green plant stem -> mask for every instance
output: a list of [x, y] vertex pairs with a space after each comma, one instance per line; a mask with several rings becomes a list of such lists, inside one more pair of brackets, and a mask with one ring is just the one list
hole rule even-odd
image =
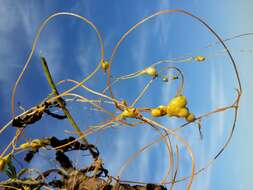
[[[85, 138], [83, 133], [77, 125], [72, 116], [66, 107], [64, 102], [62, 98], [57, 98], [56, 100], [67, 117], [69, 121], [80, 137], [82, 136], [83, 137], [82, 139], [85, 144], [88, 144], [88, 142], [86, 138]], [[44, 72], [46, 76], [48, 82], [52, 90], [52, 93], [56, 96], [60, 95], [59, 94], [59, 93], [54, 82], [49, 70], [45, 57], [41, 57], [41, 61]]]

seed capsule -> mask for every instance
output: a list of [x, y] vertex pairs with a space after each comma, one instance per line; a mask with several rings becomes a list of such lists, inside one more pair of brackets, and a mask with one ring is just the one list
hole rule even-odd
[[186, 120], [189, 122], [193, 122], [195, 120], [195, 116], [191, 113], [186, 117]]
[[201, 62], [205, 61], [206, 58], [203, 56], [196, 56], [195, 59], [195, 61]]

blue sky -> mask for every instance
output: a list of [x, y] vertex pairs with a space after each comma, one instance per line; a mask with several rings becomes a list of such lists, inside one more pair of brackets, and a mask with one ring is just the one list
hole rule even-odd
[[[253, 5], [250, 0], [209, 0], [177, 1], [137, 0], [120, 1], [112, 0], [100, 1], [96, 0], [68, 1], [64, 2], [59, 0], [51, 1], [46, 0], [36, 1], [27, 0], [15, 1], [0, 0], [0, 83], [2, 87], [0, 94], [1, 116], [1, 126], [11, 119], [10, 95], [12, 87], [30, 51], [35, 34], [41, 22], [52, 13], [64, 11], [68, 11], [82, 15], [91, 20], [101, 31], [105, 45], [105, 56], [107, 60], [111, 56], [112, 49], [123, 34], [132, 26], [146, 16], [163, 9], [184, 9], [202, 18], [212, 26], [223, 39], [236, 35], [253, 31], [252, 16], [251, 10]], [[225, 53], [219, 53], [223, 50], [219, 44], [207, 49], [202, 48], [217, 40], [199, 24], [191, 18], [178, 14], [171, 14], [158, 17], [143, 25], [129, 35], [120, 47], [115, 57], [112, 67], [112, 76], [118, 76], [131, 73], [148, 66], [156, 61], [186, 55], [205, 55], [208, 61], [201, 63], [178, 64], [185, 74], [186, 81], [184, 94], [189, 98], [189, 106], [196, 115], [207, 112], [219, 106], [226, 105], [232, 102], [235, 95], [236, 82], [229, 59]], [[39, 54], [42, 53], [47, 59], [55, 81], [67, 78], [80, 80], [94, 69], [100, 58], [100, 52], [98, 40], [94, 31], [87, 25], [74, 18], [68, 17], [59, 17], [52, 21], [43, 32], [34, 56], [26, 73], [17, 90], [16, 101], [28, 108], [41, 101], [50, 91], [39, 64]], [[251, 178], [253, 152], [250, 148], [252, 130], [250, 125], [252, 121], [252, 90], [253, 80], [251, 76], [252, 40], [253, 36], [248, 36], [226, 42], [236, 60], [241, 77], [243, 88], [243, 96], [240, 105], [239, 118], [234, 136], [229, 146], [219, 159], [206, 171], [196, 177], [192, 189], [215, 189], [246, 190], [253, 186]], [[137, 128], [124, 127], [109, 129], [91, 138], [91, 142], [97, 142], [106, 166], [110, 171], [111, 175], [115, 175], [126, 159], [141, 147], [157, 137], [153, 130], [147, 127], [141, 126]], [[232, 112], [214, 116], [203, 122], [203, 129], [204, 139], [200, 141], [196, 124], [178, 133], [189, 141], [195, 153], [198, 168], [203, 166], [218, 150], [225, 140], [231, 127]], [[123, 179], [137, 181], [160, 182], [169, 164], [165, 147], [161, 144], [157, 145], [145, 152], [131, 164], [123, 175]], [[158, 81], [154, 83], [150, 89], [136, 106], [155, 106], [168, 103], [169, 99], [175, 96], [176, 82], [170, 86]], [[36, 138], [46, 135], [53, 135], [64, 136], [63, 129], [71, 129], [67, 121], [60, 122], [48, 117], [27, 129], [27, 137]], [[147, 76], [120, 83], [113, 88], [116, 97], [131, 102], [149, 79]], [[101, 120], [105, 119], [106, 115], [90, 110], [87, 105], [73, 104], [68, 105], [78, 123], [83, 129], [88, 125], [94, 124], [94, 119]], [[48, 162], [49, 154], [41, 153], [29, 167], [45, 168], [55, 166], [55, 162]], [[184, 147], [180, 146], [181, 162], [179, 176], [189, 175], [189, 159], [185, 152]], [[98, 91], [104, 88], [106, 76], [101, 72], [86, 84]], [[169, 127], [174, 128], [183, 121], [166, 118], [158, 121]], [[7, 143], [14, 131], [10, 129], [0, 136], [3, 146]], [[77, 152], [76, 161], [81, 167], [85, 162]], [[186, 183], [177, 184], [175, 189], [185, 189]], [[88, 93], [81, 91], [84, 96], [93, 97]]]

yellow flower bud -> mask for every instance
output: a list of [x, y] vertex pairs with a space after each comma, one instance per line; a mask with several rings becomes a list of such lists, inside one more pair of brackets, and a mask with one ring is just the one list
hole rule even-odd
[[4, 167], [6, 163], [6, 160], [4, 158], [0, 157], [0, 172], [3, 171]]
[[181, 108], [180, 108], [173, 106], [167, 106], [167, 107], [166, 111], [169, 116], [177, 116], [177, 115]]
[[135, 118], [137, 115], [137, 110], [134, 108], [128, 108], [126, 109], [120, 114], [120, 118], [124, 119], [125, 118]]
[[166, 111], [167, 107], [163, 105], [160, 105], [158, 108], [162, 110], [164, 112], [165, 112], [166, 115]]
[[167, 113], [161, 108], [155, 108], [151, 110], [151, 115], [154, 117], [160, 117], [165, 115]]
[[156, 69], [154, 68], [156, 67], [149, 67], [145, 69], [144, 72], [144, 73], [149, 75], [153, 77], [157, 77], [158, 74]]
[[30, 142], [26, 142], [28, 143], [21, 144], [19, 148], [22, 149], [26, 149], [31, 147], [31, 146]]
[[4, 168], [6, 163], [7, 163], [10, 158], [12, 154], [10, 152], [9, 154], [3, 157], [0, 156], [0, 172], [3, 171]]
[[43, 145], [41, 141], [39, 140], [41, 139], [34, 139], [33, 141], [32, 139], [31, 146], [31, 147], [35, 149], [39, 148]]
[[166, 111], [168, 115], [168, 116], [172, 117], [173, 116], [181, 118], [185, 118], [187, 121], [191, 122], [195, 120], [195, 116], [191, 113], [190, 113], [188, 108], [186, 107], [187, 103], [187, 100], [185, 96], [180, 95], [173, 98], [169, 103], [167, 107]]
[[102, 60], [101, 63], [102, 68], [105, 73], [109, 67], [109, 63], [106, 61]]
[[182, 108], [186, 106], [187, 102], [187, 100], [185, 96], [179, 95], [181, 96], [177, 96], [173, 98], [170, 102], [168, 106]]
[[173, 115], [173, 109], [170, 109], [172, 108], [168, 106], [166, 111], [167, 111], [168, 116], [172, 117]]
[[161, 111], [159, 108], [155, 108], [151, 110], [151, 115], [154, 117], [160, 117], [162, 112]]
[[189, 114], [189, 112], [187, 108], [181, 108], [178, 113], [177, 116], [180, 117], [187, 117]]
[[195, 58], [195, 62], [196, 61], [200, 62], [205, 61], [206, 58], [203, 56], [196, 56]]
[[195, 120], [195, 116], [191, 113], [186, 117], [186, 120], [189, 122], [193, 122]]

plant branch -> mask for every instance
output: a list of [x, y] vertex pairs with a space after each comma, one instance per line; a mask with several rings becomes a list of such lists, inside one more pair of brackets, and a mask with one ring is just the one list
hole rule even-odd
[[[85, 138], [83, 133], [78, 126], [74, 120], [72, 116], [66, 107], [64, 102], [62, 98], [61, 97], [56, 99], [57, 102], [67, 117], [69, 121], [73, 127], [77, 132], [79, 136], [83, 136], [83, 138], [82, 139], [85, 144], [88, 144], [88, 142], [86, 138]], [[59, 95], [59, 93], [54, 82], [49, 70], [45, 57], [41, 57], [41, 61], [44, 72], [46, 76], [48, 82], [51, 88], [54, 95], [57, 96]]]

